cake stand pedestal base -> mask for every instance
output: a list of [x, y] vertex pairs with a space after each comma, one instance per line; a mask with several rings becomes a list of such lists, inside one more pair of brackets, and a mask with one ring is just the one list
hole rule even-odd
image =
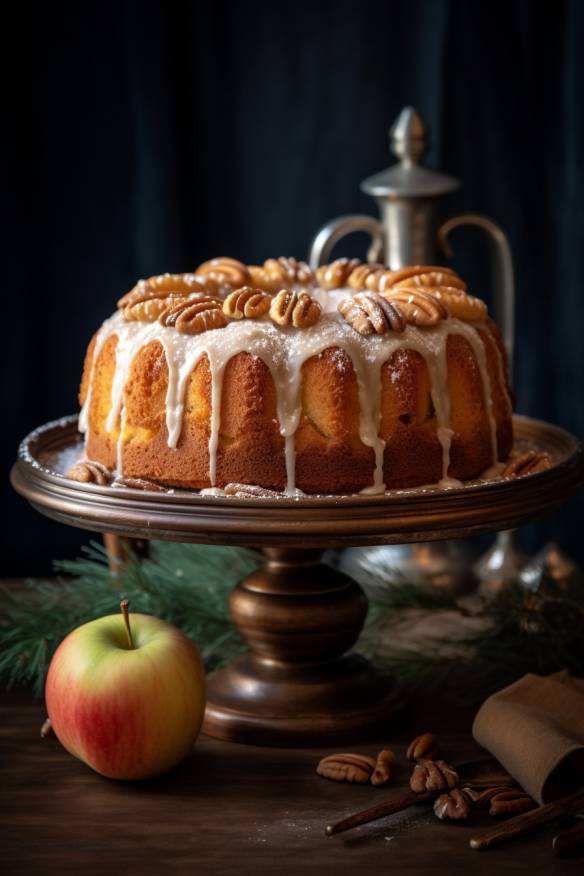
[[347, 741], [387, 726], [397, 709], [396, 689], [378, 678], [366, 660], [356, 655], [342, 656], [356, 641], [367, 614], [367, 600], [359, 586], [345, 574], [321, 563], [321, 551], [265, 549], [266, 564], [235, 587], [230, 599], [230, 611], [234, 623], [250, 649], [226, 668], [212, 674], [208, 682], [207, 705], [203, 730], [206, 734], [226, 740], [259, 744], [295, 746]]

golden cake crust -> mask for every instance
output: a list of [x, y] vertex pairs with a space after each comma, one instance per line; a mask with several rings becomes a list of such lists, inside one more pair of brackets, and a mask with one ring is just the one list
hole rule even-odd
[[[185, 380], [176, 440], [171, 440], [176, 418], [169, 417], [169, 401], [177, 392], [176, 364], [169, 371], [169, 332], [177, 336], [182, 329], [160, 315], [161, 329], [148, 312], [143, 325], [133, 314], [95, 335], [87, 349], [79, 400], [86, 409], [86, 456], [129, 478], [147, 479], [171, 487], [202, 489], [236, 482], [281, 491], [289, 487], [292, 465], [294, 487], [306, 493], [355, 493], [382, 479], [386, 488], [404, 488], [439, 482], [443, 478], [463, 480], [475, 477], [499, 459], [505, 461], [513, 444], [506, 355], [498, 329], [491, 320], [476, 321], [477, 306], [470, 304], [468, 326], [448, 314], [447, 295], [431, 299], [436, 270], [407, 269], [411, 289], [403, 283], [403, 273], [372, 265], [357, 275], [358, 264], [344, 262], [321, 273], [329, 287], [323, 290], [303, 263], [274, 261], [268, 268], [239, 267], [235, 260], [211, 260], [188, 283], [175, 274], [142, 282], [121, 300], [122, 315], [135, 298], [158, 301], [159, 290], [168, 288], [171, 308], [198, 315], [209, 299], [228, 327], [216, 322], [211, 329], [184, 329], [194, 340], [180, 341], [187, 353], [191, 342], [203, 345]], [[280, 351], [297, 344], [298, 333], [320, 332], [332, 342], [319, 349], [307, 333], [306, 356], [298, 366], [297, 416], [293, 430], [283, 419], [281, 364], [270, 344], [278, 343]], [[237, 319], [251, 338], [248, 351], [243, 341], [216, 364], [220, 344], [207, 350], [204, 336], [223, 337], [232, 344]], [[325, 300], [346, 287], [348, 297], [365, 295], [366, 319], [357, 318], [347, 303], [333, 312]], [[120, 367], [130, 330], [139, 341], [125, 368], [117, 413], [114, 405], [116, 369]], [[369, 395], [379, 394], [368, 416], [378, 424], [373, 439], [362, 426]], [[225, 283], [233, 275], [257, 283], [265, 276], [265, 288], [245, 286], [239, 292]], [[402, 285], [393, 288], [386, 278], [394, 272]], [[296, 323], [292, 315], [298, 301], [304, 301]], [[376, 367], [379, 388], [367, 382]], [[276, 274], [287, 285], [279, 291], [274, 288]], [[442, 344], [443, 354], [425, 352], [425, 338], [430, 352]], [[466, 296], [461, 280], [455, 288], [456, 295]], [[338, 346], [331, 324], [338, 319]], [[200, 284], [205, 282], [213, 284], [210, 296]], [[398, 322], [392, 315], [401, 306]], [[365, 292], [354, 291], [365, 282]], [[220, 392], [218, 412], [213, 409]]]

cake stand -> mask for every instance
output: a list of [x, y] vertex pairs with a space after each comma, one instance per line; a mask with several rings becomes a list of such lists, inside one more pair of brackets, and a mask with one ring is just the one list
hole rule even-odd
[[347, 575], [322, 563], [322, 551], [328, 548], [414, 542], [471, 536], [480, 532], [510, 529], [555, 511], [584, 481], [584, 453], [578, 441], [559, 427], [521, 417], [514, 417], [516, 442], [550, 452], [555, 464], [544, 472], [514, 480], [479, 482], [444, 491], [436, 487], [394, 491], [382, 496], [320, 496], [300, 498], [279, 498], [202, 496], [193, 491], [150, 492], [74, 482], [63, 474], [82, 451], [76, 416], [42, 426], [25, 439], [11, 474], [12, 486], [37, 509], [55, 520], [85, 529], [136, 538], [257, 547], [265, 553], [265, 564], [238, 584], [230, 596], [230, 616], [250, 649], [227, 667], [209, 676], [204, 732], [217, 738], [248, 743], [296, 746], [346, 741], [387, 728], [402, 699], [394, 685], [378, 678], [366, 660], [348, 652], [357, 639], [367, 614], [367, 600], [361, 588]]

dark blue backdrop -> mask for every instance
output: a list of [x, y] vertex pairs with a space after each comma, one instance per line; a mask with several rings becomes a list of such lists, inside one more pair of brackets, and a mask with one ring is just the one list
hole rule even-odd
[[[262, 3], [174, 2], [41, 4], [6, 30], [5, 44], [16, 44], [18, 59], [3, 78], [11, 124], [3, 137], [10, 194], [5, 204], [4, 307], [2, 403], [6, 418], [0, 435], [6, 476], [20, 437], [37, 424], [76, 409], [76, 392], [85, 346], [92, 332], [137, 277], [167, 270], [186, 271], [208, 256], [227, 253], [253, 262], [274, 254], [304, 256], [313, 233], [327, 219], [342, 212], [374, 212], [374, 204], [358, 190], [360, 179], [388, 165], [387, 128], [404, 104], [416, 105], [433, 131], [429, 163], [462, 178], [465, 186], [450, 202], [451, 211], [472, 210], [489, 214], [509, 231], [515, 257], [518, 289], [516, 385], [519, 411], [554, 421], [584, 437], [583, 377], [584, 149], [583, 83], [584, 5], [578, 2], [467, 2], [461, 0]], [[73, 554], [88, 536], [42, 518], [5, 486], [2, 575], [47, 571], [52, 558]], [[582, 500], [573, 500], [558, 516], [530, 536], [532, 546], [553, 535], [574, 554], [584, 557], [580, 527]], [[488, 282], [480, 252], [470, 233], [458, 266], [471, 277], [473, 290], [488, 297]]]

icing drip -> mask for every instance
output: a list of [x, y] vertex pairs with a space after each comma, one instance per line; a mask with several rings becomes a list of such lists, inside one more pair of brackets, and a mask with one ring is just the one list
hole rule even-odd
[[[310, 291], [323, 305], [324, 312], [320, 322], [310, 329], [281, 328], [267, 318], [243, 320], [196, 335], [187, 335], [156, 323], [128, 322], [119, 311], [103, 324], [97, 337], [90, 380], [93, 384], [95, 364], [107, 338], [114, 335], [118, 338], [111, 404], [105, 427], [111, 433], [120, 422], [120, 434], [117, 451], [118, 471], [121, 475], [125, 417], [123, 393], [133, 358], [141, 348], [156, 340], [162, 345], [168, 367], [168, 384], [166, 396], [166, 425], [168, 447], [178, 447], [182, 429], [187, 382], [201, 357], [208, 356], [211, 375], [211, 414], [209, 428], [209, 480], [212, 488], [216, 486], [223, 374], [228, 361], [240, 352], [246, 352], [261, 359], [270, 370], [277, 390], [277, 411], [280, 431], [285, 441], [286, 495], [298, 495], [295, 480], [295, 437], [302, 411], [301, 396], [302, 366], [310, 358], [332, 348], [340, 348], [350, 357], [357, 380], [360, 408], [360, 437], [363, 444], [373, 449], [375, 458], [374, 481], [361, 492], [368, 494], [384, 493], [383, 467], [385, 443], [379, 434], [381, 410], [381, 368], [396, 350], [409, 348], [423, 356], [428, 366], [432, 398], [437, 420], [437, 436], [441, 445], [443, 482], [447, 485], [452, 433], [450, 418], [446, 346], [448, 334], [460, 334], [469, 342], [480, 372], [495, 462], [497, 458], [497, 440], [490, 384], [483, 344], [475, 328], [451, 317], [428, 330], [409, 325], [403, 333], [364, 337], [353, 330], [336, 311], [337, 301], [353, 291], [344, 289], [332, 292]], [[91, 391], [91, 386], [80, 416], [80, 429], [86, 430]], [[345, 368], [345, 360], [339, 356], [336, 367]]]

